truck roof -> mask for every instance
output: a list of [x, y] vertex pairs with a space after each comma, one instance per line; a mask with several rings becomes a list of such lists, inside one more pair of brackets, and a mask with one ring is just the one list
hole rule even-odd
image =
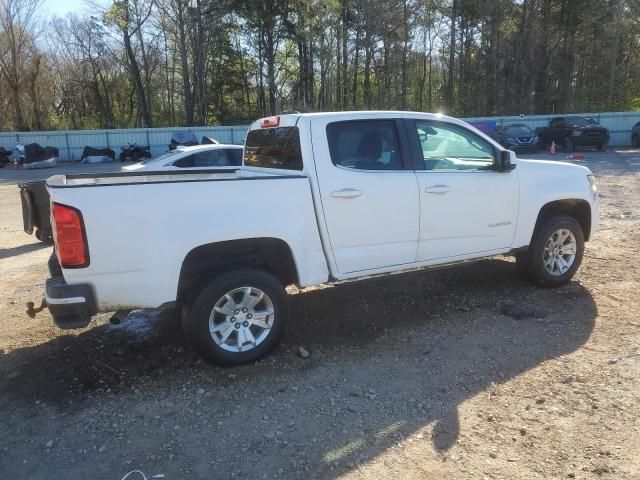
[[390, 117], [397, 117], [405, 115], [412, 116], [419, 116], [426, 119], [439, 120], [445, 120], [453, 123], [466, 124], [464, 121], [439, 113], [418, 112], [412, 111], [382, 110], [363, 110], [359, 111], [316, 112], [310, 113], [284, 113], [277, 115], [258, 119], [250, 125], [250, 129], [263, 128], [268, 128], [261, 125], [264, 120], [279, 118], [277, 126], [295, 126], [300, 118], [334, 117], [339, 118], [356, 116], [361, 117], [365, 116], [389, 118]]

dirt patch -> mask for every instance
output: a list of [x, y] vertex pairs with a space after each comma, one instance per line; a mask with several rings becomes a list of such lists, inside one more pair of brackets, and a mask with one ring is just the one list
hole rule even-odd
[[[31, 319], [25, 313], [27, 301], [38, 302], [46, 275], [46, 260], [51, 250], [23, 234], [16, 186], [0, 185], [0, 347], [0, 470], [5, 478], [119, 478], [132, 469], [165, 474], [167, 479], [218, 478], [541, 478], [640, 478], [640, 380], [640, 272], [640, 152], [588, 153], [585, 163], [596, 172], [602, 196], [602, 229], [588, 246], [582, 268], [573, 284], [556, 290], [536, 289], [519, 280], [512, 261], [498, 259], [447, 270], [425, 271], [349, 284], [291, 292], [293, 319], [283, 346], [265, 360], [242, 368], [222, 369], [204, 365], [185, 345], [179, 327], [170, 314], [140, 312], [117, 328], [109, 325], [105, 314], [89, 328], [68, 333], [54, 328], [46, 311]], [[295, 355], [300, 344], [310, 352], [309, 360]]]

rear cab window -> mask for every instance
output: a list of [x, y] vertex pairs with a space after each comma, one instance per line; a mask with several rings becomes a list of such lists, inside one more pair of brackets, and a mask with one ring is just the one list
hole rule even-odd
[[303, 170], [303, 165], [299, 130], [297, 126], [278, 126], [280, 127], [262, 128], [258, 128], [248, 132], [245, 144], [244, 155], [244, 162], [245, 166], [289, 170]]

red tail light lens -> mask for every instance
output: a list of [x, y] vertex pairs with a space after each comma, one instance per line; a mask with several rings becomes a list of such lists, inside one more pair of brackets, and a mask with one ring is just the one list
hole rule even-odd
[[89, 257], [83, 221], [80, 211], [75, 208], [55, 203], [52, 203], [52, 211], [54, 223], [54, 236], [60, 263], [63, 268], [82, 268], [89, 265]]

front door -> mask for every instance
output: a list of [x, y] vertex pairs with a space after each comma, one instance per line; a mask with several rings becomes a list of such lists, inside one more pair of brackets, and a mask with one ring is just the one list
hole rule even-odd
[[489, 253], [510, 248], [513, 240], [517, 218], [519, 194], [517, 171], [500, 172], [495, 169], [496, 160], [499, 150], [475, 132], [462, 126], [443, 121], [420, 120], [416, 119], [407, 122], [410, 139], [418, 153], [416, 172], [420, 193], [420, 230], [417, 261], [448, 259], [463, 256], [482, 256]]
[[343, 273], [357, 272], [411, 263], [415, 262], [419, 229], [418, 185], [415, 173], [408, 163], [409, 150], [401, 119], [375, 120], [363, 113], [362, 119], [341, 121], [315, 119], [312, 123], [312, 140], [321, 202], [330, 245], [338, 272]]

